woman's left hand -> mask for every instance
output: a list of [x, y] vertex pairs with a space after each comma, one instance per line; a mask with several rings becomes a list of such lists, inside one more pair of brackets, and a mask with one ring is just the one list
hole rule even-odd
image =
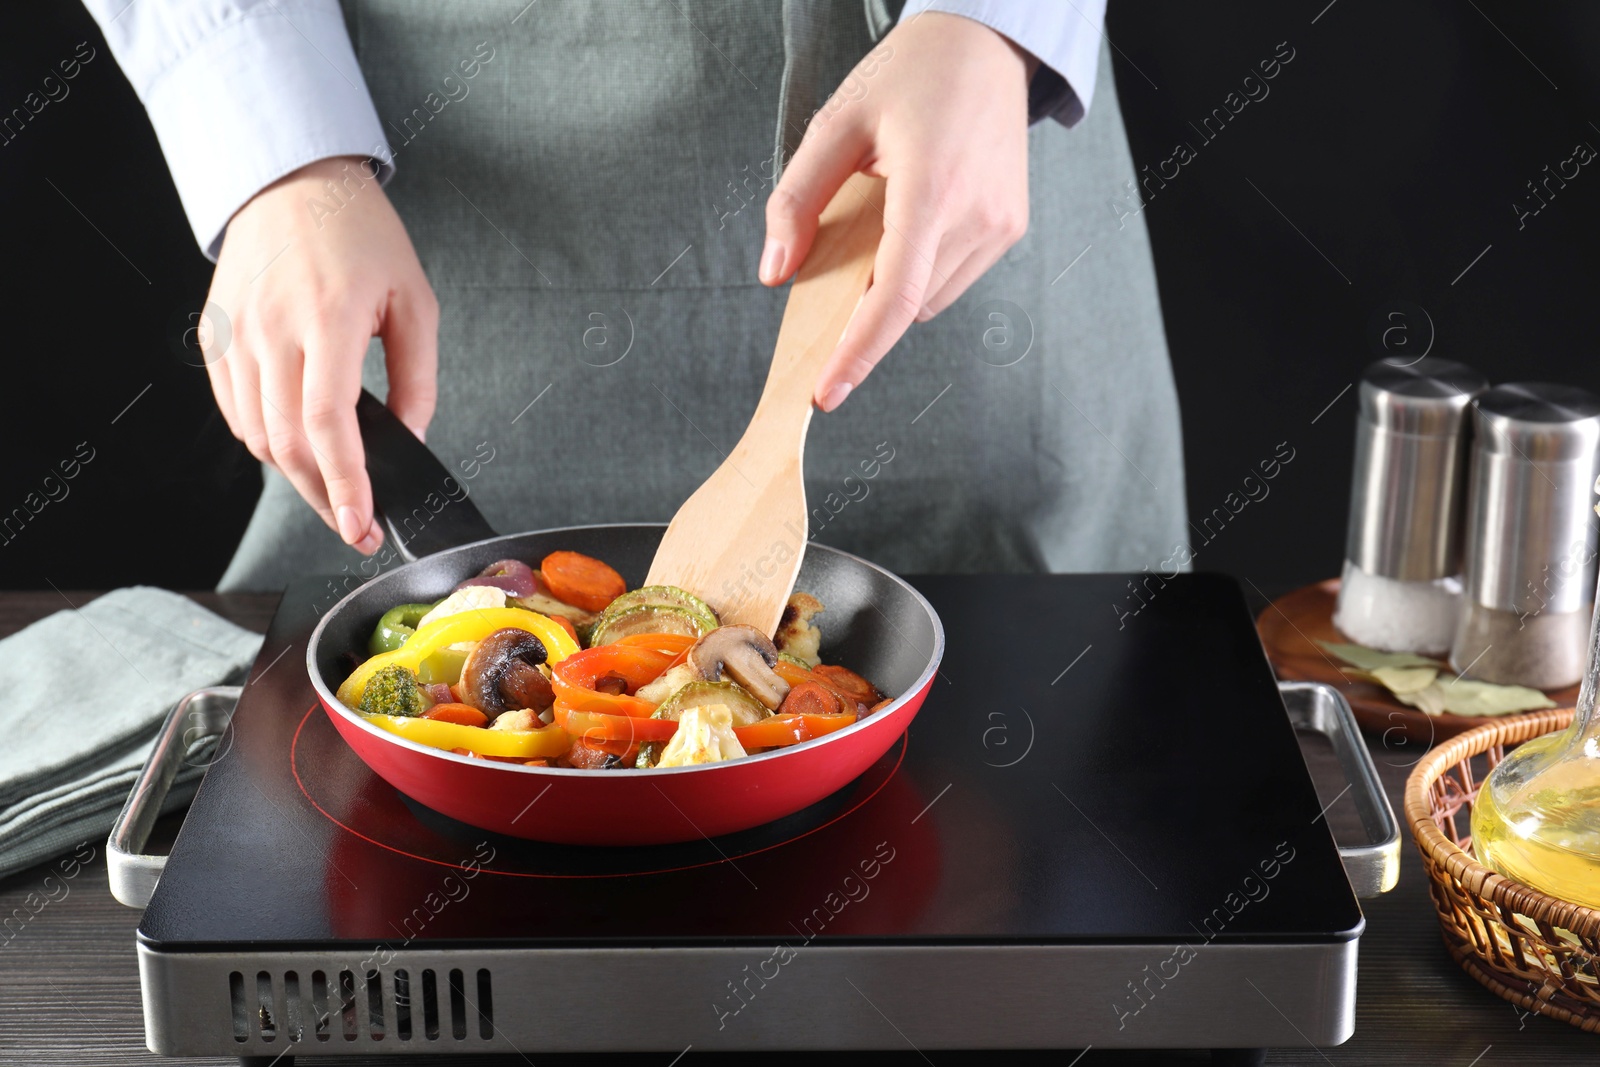
[[859, 171], [886, 178], [885, 233], [876, 256], [873, 282], [816, 384], [814, 399], [823, 410], [832, 411], [862, 382], [913, 321], [927, 321], [954, 301], [1025, 233], [1028, 218], [1027, 89], [1037, 61], [998, 32], [962, 16], [928, 12], [896, 27], [856, 68], [814, 118], [766, 204], [767, 237], [759, 268], [760, 281], [774, 287], [792, 276], [808, 253], [822, 210], [850, 175]]

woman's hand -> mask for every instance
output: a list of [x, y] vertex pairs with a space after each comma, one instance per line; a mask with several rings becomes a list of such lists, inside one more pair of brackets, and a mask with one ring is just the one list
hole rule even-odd
[[[401, 222], [364, 160], [336, 157], [309, 164], [262, 191], [235, 215], [227, 230], [208, 298], [228, 317], [226, 331], [213, 322], [203, 345], [212, 388], [230, 429], [257, 458], [278, 468], [342, 540], [369, 554], [382, 544], [383, 534], [376, 522], [355, 413], [364, 354], [372, 336], [383, 338], [389, 385], [388, 405], [420, 438], [432, 416], [436, 397], [438, 304]], [[217, 351], [222, 335], [229, 338], [225, 351]]]
[[879, 48], [863, 60], [813, 119], [766, 205], [767, 239], [759, 269], [760, 280], [771, 287], [789, 279], [804, 260], [816, 231], [820, 213], [850, 174], [860, 171], [886, 178], [885, 234], [876, 256], [873, 282], [816, 385], [815, 400], [826, 412], [835, 409], [913, 323], [931, 318], [955, 300], [1025, 233], [1028, 218], [1027, 93], [1036, 61], [996, 31], [961, 16], [927, 12], [892, 30]]

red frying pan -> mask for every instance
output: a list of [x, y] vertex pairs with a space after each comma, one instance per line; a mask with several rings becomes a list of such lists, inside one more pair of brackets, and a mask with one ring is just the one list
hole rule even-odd
[[906, 730], [931, 686], [944, 646], [943, 628], [931, 605], [904, 580], [858, 557], [817, 544], [809, 544], [796, 587], [822, 600], [823, 659], [850, 667], [895, 698], [886, 707], [844, 730], [783, 750], [710, 765], [662, 769], [592, 770], [528, 767], [465, 757], [414, 743], [366, 722], [333, 695], [358, 660], [379, 617], [393, 605], [438, 599], [497, 559], [516, 558], [536, 564], [551, 551], [565, 548], [604, 560], [623, 574], [632, 589], [643, 582], [665, 525], [599, 525], [497, 536], [467, 497], [465, 488], [375, 397], [363, 392], [358, 411], [373, 489], [391, 543], [407, 562], [368, 581], [329, 610], [312, 633], [306, 665], [320, 700], [339, 734], [371, 769], [405, 796], [471, 826], [523, 838], [585, 846], [669, 843], [736, 832], [795, 813], [847, 785], [883, 755]]

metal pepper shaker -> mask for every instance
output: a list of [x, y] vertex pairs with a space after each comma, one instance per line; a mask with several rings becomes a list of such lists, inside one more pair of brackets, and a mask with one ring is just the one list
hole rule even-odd
[[1403, 363], [1384, 358], [1368, 366], [1361, 379], [1346, 554], [1335, 624], [1356, 643], [1388, 651], [1442, 653], [1451, 646], [1460, 605], [1461, 511], [1465, 485], [1467, 412], [1472, 399], [1489, 386], [1480, 372], [1458, 362], [1430, 357]]
[[1591, 489], [1600, 473], [1600, 397], [1578, 387], [1544, 383], [1519, 383], [1497, 386], [1476, 398], [1466, 529], [1465, 602], [1449, 659], [1459, 674], [1492, 682], [1555, 689], [1579, 682], [1584, 669], [1586, 638], [1593, 609], [1597, 523], [1591, 508]]

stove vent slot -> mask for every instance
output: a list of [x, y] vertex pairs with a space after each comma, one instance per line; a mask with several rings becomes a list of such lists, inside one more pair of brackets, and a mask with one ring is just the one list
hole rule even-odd
[[331, 1036], [330, 1028], [331, 1018], [329, 1007], [327, 977], [323, 970], [315, 970], [312, 976], [312, 1016], [316, 1020], [315, 1031], [317, 1041], [328, 1041]]
[[395, 1009], [395, 1025], [397, 1038], [402, 1041], [409, 1041], [412, 1037], [412, 1021], [409, 972], [402, 968], [394, 971], [392, 977], [392, 990]]
[[492, 987], [489, 969], [478, 969], [477, 974], [477, 1011], [479, 1023], [479, 1037], [486, 1040], [496, 1035], [493, 1019]]
[[244, 995], [244, 982], [242, 972], [234, 971], [229, 974], [229, 994], [234, 1040], [240, 1043], [247, 1041], [252, 1031]]
[[437, 1040], [439, 1036], [437, 985], [433, 969], [425, 969], [421, 972], [422, 982], [422, 1001], [424, 1024], [424, 1035], [427, 1040]]
[[304, 1039], [303, 1016], [299, 975], [294, 971], [287, 971], [284, 975], [284, 991], [285, 995], [283, 1024], [289, 1041], [298, 1042]]
[[494, 1039], [492, 972], [483, 967], [472, 971], [455, 968], [441, 974], [428, 967], [417, 971], [400, 968], [389, 970], [313, 970], [305, 983], [297, 971], [248, 973], [233, 970], [227, 979], [233, 1041], [271, 1043], [282, 1037], [289, 1045], [311, 1040], [328, 1043], [337, 1036], [348, 1042], [379, 1042], [391, 1035], [395, 1041], [409, 1042], [419, 1037], [427, 1041], [468, 1042], [474, 1037], [486, 1041]]
[[452, 969], [449, 973], [449, 982], [452, 1035], [456, 1040], [463, 1040], [467, 1037], [466, 1000], [463, 972], [458, 969]]

